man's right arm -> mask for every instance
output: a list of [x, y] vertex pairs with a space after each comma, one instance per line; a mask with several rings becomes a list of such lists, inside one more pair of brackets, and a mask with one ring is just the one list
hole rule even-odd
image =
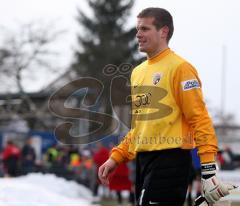
[[111, 152], [110, 158], [99, 168], [98, 174], [99, 178], [102, 183], [102, 184], [107, 185], [109, 184], [109, 176], [117, 167], [117, 166], [123, 162], [126, 162], [134, 158], [135, 156], [134, 154], [129, 152], [129, 146], [131, 138], [131, 132], [130, 130], [126, 136], [125, 136], [123, 140], [118, 146], [113, 148]]
[[132, 142], [132, 130], [130, 130], [119, 145], [118, 146], [113, 148], [111, 152], [110, 158], [111, 158], [117, 162], [119, 164], [121, 164], [123, 162], [127, 162], [135, 158], [135, 154], [134, 152], [130, 152], [129, 149], [130, 144], [132, 144], [135, 142]]
[[98, 176], [100, 180], [103, 185], [108, 185], [109, 183], [109, 175], [115, 170], [118, 165], [117, 162], [110, 158], [104, 163], [104, 164], [100, 166], [98, 172]]
[[[99, 168], [98, 175], [101, 182], [106, 185], [107, 184], [109, 183], [108, 180], [110, 174], [116, 169], [118, 165], [124, 162], [127, 162], [135, 158], [135, 154], [134, 152], [130, 152], [129, 149], [130, 144], [134, 144], [134, 142], [132, 142], [132, 137], [133, 129], [131, 129], [123, 139], [119, 145], [115, 147], [111, 150], [110, 158]], [[132, 72], [131, 79], [131, 83], [133, 74]]]

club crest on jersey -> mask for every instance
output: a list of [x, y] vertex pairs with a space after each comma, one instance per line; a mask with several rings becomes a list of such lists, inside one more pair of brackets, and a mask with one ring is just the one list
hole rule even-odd
[[153, 84], [156, 85], [160, 82], [162, 75], [161, 73], [155, 73], [153, 76]]
[[183, 90], [183, 91], [192, 90], [190, 89], [200, 88], [200, 85], [197, 79], [190, 79], [192, 80], [188, 80], [181, 82]]

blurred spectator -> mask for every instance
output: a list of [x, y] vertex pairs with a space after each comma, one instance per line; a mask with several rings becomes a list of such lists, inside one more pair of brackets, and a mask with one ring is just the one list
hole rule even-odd
[[95, 175], [95, 171], [93, 167], [93, 160], [91, 158], [91, 152], [89, 150], [85, 149], [84, 149], [81, 154], [81, 161], [80, 165], [78, 169], [79, 179], [78, 178], [79, 183], [83, 184], [89, 188], [91, 188], [92, 183], [92, 179], [96, 177], [93, 176]]
[[110, 178], [109, 182], [109, 186], [110, 190], [116, 191], [117, 197], [117, 198], [119, 205], [121, 205], [123, 201], [122, 195], [122, 191], [124, 190], [128, 190], [130, 194], [132, 186], [131, 182], [129, 178], [129, 170], [126, 163], [124, 163], [120, 165], [119, 166], [113, 173]]
[[70, 160], [69, 151], [70, 150], [68, 146], [64, 145], [66, 146], [58, 146], [57, 149], [58, 153], [57, 160], [60, 161], [63, 166], [63, 167], [67, 169], [69, 165]]
[[57, 145], [54, 145], [48, 149], [46, 153], [46, 160], [49, 168], [50, 167], [51, 167], [53, 163], [57, 160], [58, 154]]
[[6, 146], [3, 150], [2, 155], [3, 164], [4, 168], [4, 172], [6, 176], [8, 176], [15, 177], [19, 175], [20, 165], [20, 160], [21, 152], [20, 150], [13, 142], [9, 140], [9, 142], [8, 140]]
[[27, 174], [35, 171], [35, 167], [36, 153], [33, 147], [32, 146], [32, 139], [30, 138], [29, 137], [26, 141], [26, 142], [22, 149], [21, 163], [22, 167], [22, 174], [26, 175]]
[[0, 150], [0, 177], [3, 177], [4, 173], [3, 172], [3, 167], [2, 158], [2, 154]]
[[[101, 142], [97, 142], [96, 145], [96, 149], [93, 158], [96, 167], [95, 170], [95, 180], [96, 180], [93, 187], [93, 196], [96, 197], [98, 196], [98, 191], [100, 183], [101, 184], [98, 178], [98, 176], [97, 172], [100, 166], [108, 159], [109, 155], [109, 151], [106, 147], [105, 148]], [[94, 198], [96, 201], [97, 203], [97, 198]]]
[[73, 170], [77, 170], [80, 165], [81, 161], [80, 158], [81, 160], [79, 153], [77, 152], [75, 153], [71, 153], [70, 156], [70, 166], [72, 169]]
[[234, 154], [232, 150], [229, 146], [225, 145], [224, 146], [219, 152], [218, 151], [217, 158], [218, 162], [221, 169], [224, 170], [232, 170], [237, 168], [240, 167], [240, 155]]
[[222, 150], [219, 150], [216, 157], [217, 161], [218, 164], [221, 169], [222, 169], [222, 167], [225, 163], [225, 161], [222, 152], [223, 154]]
[[235, 154], [230, 147], [226, 146], [228, 147], [225, 147], [225, 152], [228, 153], [229, 156], [231, 160], [233, 168], [234, 169], [238, 167], [240, 167], [240, 156], [239, 154]]
[[75, 178], [73, 171], [68, 167], [69, 165], [68, 151], [65, 146], [58, 145], [54, 145], [56, 146], [50, 148], [47, 152], [48, 162], [48, 171], [49, 173], [53, 173], [58, 176], [60, 177], [64, 177], [66, 179], [71, 180]]

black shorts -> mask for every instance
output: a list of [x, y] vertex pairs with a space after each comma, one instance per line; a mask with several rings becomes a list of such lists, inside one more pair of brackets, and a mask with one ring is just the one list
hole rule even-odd
[[191, 164], [191, 157], [190, 150], [174, 149], [170, 149], [168, 150], [157, 151], [147, 152], [140, 152], [137, 154], [136, 167], [136, 192], [137, 206], [149, 206], [153, 205], [155, 206], [159, 205], [164, 206], [183, 206], [186, 195], [188, 184], [189, 173]]

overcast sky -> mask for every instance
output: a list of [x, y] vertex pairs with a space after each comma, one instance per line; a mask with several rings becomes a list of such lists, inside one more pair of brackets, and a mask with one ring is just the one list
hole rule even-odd
[[[240, 96], [238, 90], [240, 87], [240, 70], [238, 62], [240, 58], [240, 43], [239, 39], [240, 35], [240, 4], [238, 0], [143, 0], [136, 0], [128, 25], [135, 25], [136, 15], [142, 9], [150, 6], [161, 7], [165, 8], [171, 12], [174, 18], [175, 32], [169, 46], [178, 54], [191, 62], [197, 69], [203, 84], [204, 95], [209, 107], [215, 109], [220, 109], [221, 105], [221, 100], [222, 58], [223, 48], [225, 45], [226, 61], [225, 66], [226, 72], [225, 76], [226, 82], [226, 91], [225, 100], [227, 112], [236, 114], [238, 123], [240, 123]], [[68, 30], [61, 42], [56, 43], [56, 49], [61, 52], [61, 57], [58, 62], [62, 67], [66, 67], [71, 60], [72, 50], [74, 47], [76, 33], [79, 29], [75, 19], [77, 13], [76, 6], [89, 12], [85, 0], [0, 0], [0, 25], [13, 30], [16, 29], [19, 23], [28, 23], [40, 19], [46, 22], [55, 21], [57, 28]], [[46, 85], [46, 79], [51, 80], [55, 77], [47, 74], [38, 75], [39, 78], [34, 80], [34, 84], [29, 80], [25, 82], [25, 85], [31, 85], [31, 90], [35, 90]]]

